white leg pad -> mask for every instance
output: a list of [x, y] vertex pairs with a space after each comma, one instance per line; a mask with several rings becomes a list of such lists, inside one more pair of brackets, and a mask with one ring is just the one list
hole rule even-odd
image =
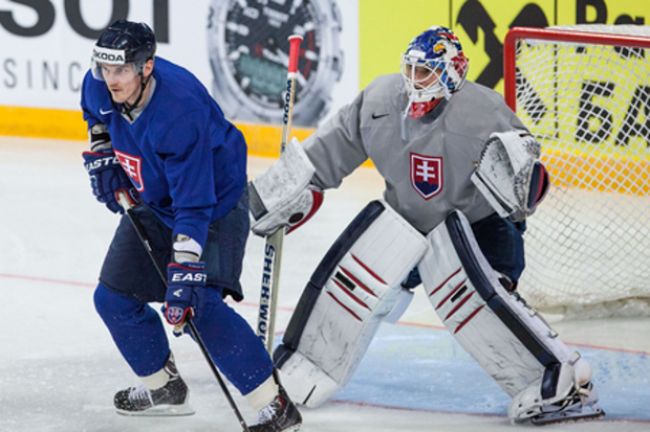
[[321, 367], [314, 363], [306, 357], [299, 351], [295, 351], [281, 367], [281, 377], [283, 385], [294, 402], [311, 407], [317, 407], [326, 401], [342, 386], [324, 371]]
[[[402, 290], [400, 284], [412, 268], [416, 266], [427, 249], [426, 238], [415, 229], [384, 202], [376, 202], [369, 205], [380, 209], [380, 213], [364, 231], [350, 236], [347, 229], [342, 235], [315, 272], [302, 297], [285, 335], [284, 343], [275, 353], [276, 363], [280, 351], [283, 384], [294, 401], [311, 406], [319, 406], [348, 381], [365, 352], [380, 323], [398, 305]], [[337, 262], [327, 263], [328, 257], [343, 247], [349, 249], [338, 254], [343, 257]]]
[[427, 236], [431, 246], [419, 266], [420, 274], [429, 299], [443, 323], [462, 346], [510, 396], [516, 395], [540, 379], [549, 365], [568, 362], [571, 353], [557, 335], [538, 314], [523, 303], [518, 296], [510, 293], [500, 284], [498, 272], [493, 270], [480, 250], [466, 217], [461, 212], [454, 212]]

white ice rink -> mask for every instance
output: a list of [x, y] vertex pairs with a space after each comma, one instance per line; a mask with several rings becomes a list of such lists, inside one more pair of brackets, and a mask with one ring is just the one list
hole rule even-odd
[[[132, 418], [115, 415], [111, 402], [115, 391], [136, 382], [94, 310], [92, 294], [102, 260], [118, 220], [93, 199], [80, 155], [86, 143], [0, 138], [0, 431], [124, 432], [237, 431], [241, 429], [196, 346], [187, 338], [170, 338], [180, 370], [191, 388], [191, 402], [197, 412], [194, 416], [178, 418]], [[532, 426], [511, 426], [505, 416], [508, 399], [440, 326], [427, 299], [419, 292], [399, 325], [383, 325], [354, 378], [333, 402], [318, 410], [304, 410], [304, 431], [318, 432], [335, 431], [374, 432], [392, 431], [477, 432], [539, 430]], [[555, 323], [563, 340], [580, 349], [592, 364], [607, 420], [546, 427], [543, 431], [650, 431], [650, 318]], [[327, 192], [324, 206], [311, 222], [285, 239], [277, 329], [283, 331], [304, 284], [325, 251], [348, 222], [368, 201], [381, 195], [382, 182], [372, 169], [360, 169], [337, 190]], [[242, 276], [247, 299], [234, 307], [253, 324], [256, 315], [261, 275], [263, 240], [250, 237]], [[256, 416], [231, 386], [235, 398], [249, 423]], [[252, 158], [248, 175], [256, 175], [270, 161]]]

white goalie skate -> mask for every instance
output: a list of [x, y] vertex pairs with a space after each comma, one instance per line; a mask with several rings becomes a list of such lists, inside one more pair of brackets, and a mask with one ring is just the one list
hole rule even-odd
[[[597, 419], [605, 415], [604, 411], [597, 405], [598, 395], [591, 382], [591, 367], [575, 353], [577, 358], [570, 362], [562, 365], [557, 376], [553, 377], [554, 373], [545, 374], [542, 382], [532, 385], [514, 397], [509, 410], [509, 416], [515, 424], [529, 421], [533, 424], [538, 425], [581, 420]], [[544, 397], [545, 388], [550, 386], [555, 388], [555, 395]]]

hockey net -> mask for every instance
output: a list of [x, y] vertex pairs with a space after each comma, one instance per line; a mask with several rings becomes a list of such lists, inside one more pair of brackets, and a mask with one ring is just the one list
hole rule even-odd
[[506, 100], [542, 145], [542, 158], [551, 175], [552, 188], [535, 215], [529, 219], [526, 237], [527, 269], [520, 283], [521, 293], [531, 305], [545, 312], [571, 318], [614, 316], [650, 315], [650, 26], [579, 25], [543, 29], [513, 28], [506, 38], [504, 71]]

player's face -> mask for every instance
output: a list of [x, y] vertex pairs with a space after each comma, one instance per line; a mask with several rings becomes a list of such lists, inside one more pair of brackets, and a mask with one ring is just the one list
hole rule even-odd
[[141, 78], [136, 71], [134, 64], [131, 63], [123, 65], [101, 65], [101, 70], [102, 76], [115, 103], [133, 102], [137, 97], [141, 81]]
[[410, 78], [416, 89], [425, 89], [429, 88], [437, 83], [442, 72], [441, 69], [432, 69], [426, 66], [405, 64], [403, 73]]

